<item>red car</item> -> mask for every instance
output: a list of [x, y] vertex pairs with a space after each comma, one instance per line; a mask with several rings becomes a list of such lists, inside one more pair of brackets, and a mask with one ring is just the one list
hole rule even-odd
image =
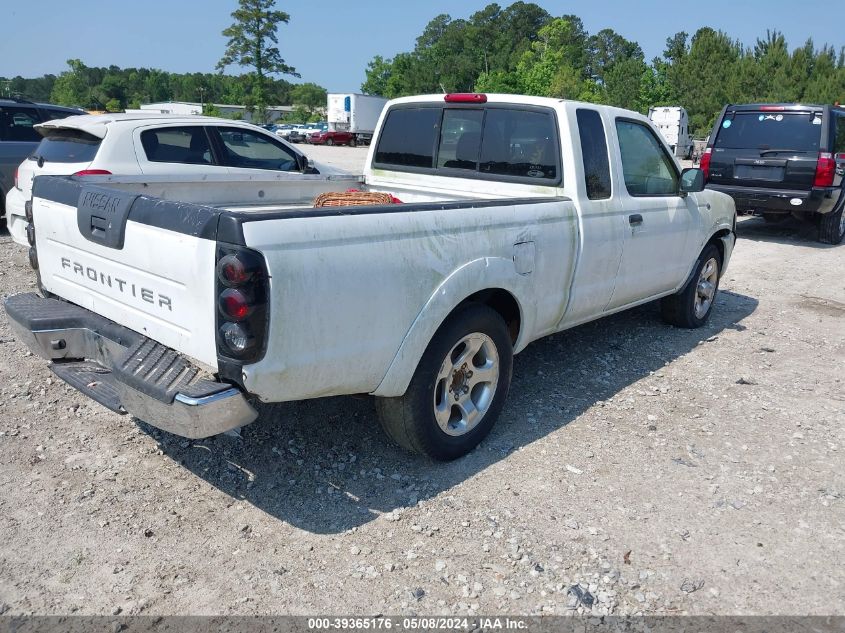
[[309, 144], [320, 145], [355, 145], [355, 135], [349, 132], [325, 130], [312, 133], [308, 139]]

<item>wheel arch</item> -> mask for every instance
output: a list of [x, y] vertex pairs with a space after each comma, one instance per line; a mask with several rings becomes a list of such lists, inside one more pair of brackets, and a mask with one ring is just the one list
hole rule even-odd
[[[526, 302], [520, 300], [521, 291], [520, 286], [530, 280], [515, 273], [512, 260], [488, 258], [471, 262], [451, 275], [433, 293], [409, 329], [381, 382], [372, 394], [378, 396], [389, 397], [402, 395], [410, 382], [424, 351], [445, 321], [468, 303], [478, 303], [486, 305], [501, 315], [507, 326], [515, 352], [524, 347], [533, 319], [533, 312], [527, 309]], [[479, 285], [486, 280], [487, 284]]]
[[696, 257], [692, 262], [688, 274], [680, 285], [674, 290], [677, 292], [684, 288], [690, 281], [694, 275], [698, 259], [703, 251], [711, 244], [715, 246], [720, 256], [721, 262], [720, 279], [724, 274], [730, 259], [735, 241], [735, 232], [730, 228], [722, 227], [712, 233], [708, 239], [702, 243], [696, 255]]
[[714, 244], [719, 252], [722, 265], [722, 269], [720, 273], [724, 273], [726, 259], [730, 259], [730, 254], [727, 250], [727, 246], [725, 243], [725, 238], [730, 238], [732, 233], [731, 229], [723, 228], [713, 234], [704, 246], [705, 247], [709, 244]]

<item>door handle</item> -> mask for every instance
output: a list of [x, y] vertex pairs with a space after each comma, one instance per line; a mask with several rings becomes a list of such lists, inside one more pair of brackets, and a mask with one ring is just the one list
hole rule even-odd
[[643, 218], [641, 214], [633, 214], [628, 216], [629, 224], [632, 226], [640, 226], [643, 222]]

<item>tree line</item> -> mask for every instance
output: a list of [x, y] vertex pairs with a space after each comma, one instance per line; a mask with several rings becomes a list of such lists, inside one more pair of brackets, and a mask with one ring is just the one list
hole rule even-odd
[[[389, 60], [377, 55], [369, 62], [361, 91], [391, 98], [415, 94], [469, 91], [514, 93], [581, 100], [624, 107], [645, 113], [651, 106], [682, 105], [688, 110], [692, 132], [703, 137], [724, 103], [758, 102], [845, 102], [845, 49], [824, 45], [818, 49], [811, 39], [791, 51], [782, 32], [770, 31], [748, 47], [723, 32], [705, 26], [694, 33], [679, 32], [667, 38], [663, 54], [647, 63], [640, 45], [609, 28], [590, 35], [577, 15], [553, 16], [535, 3], [518, 1], [505, 8], [493, 2], [464, 20], [440, 14], [427, 24], [411, 51], [399, 53]], [[210, 103], [242, 104], [262, 121], [265, 104], [296, 105], [290, 121], [314, 120], [326, 102], [326, 89], [313, 83], [295, 84], [270, 76], [276, 74], [300, 75], [280, 57], [277, 27], [290, 21], [287, 13], [275, 10], [275, 0], [239, 0], [232, 26], [222, 32], [229, 39], [223, 56], [217, 65], [220, 73], [171, 73], [150, 68], [88, 67], [79, 59], [68, 60], [68, 69], [57, 76], [48, 74], [36, 79], [0, 78], [0, 95], [21, 95], [32, 99], [98, 110], [120, 111], [147, 102], [170, 101], [203, 102], [208, 114], [220, 114]], [[222, 70], [233, 64], [254, 68], [249, 74], [223, 75]]]
[[[214, 103], [242, 105], [253, 114], [253, 121], [265, 122], [267, 104], [294, 105], [294, 111], [285, 118], [298, 123], [319, 118], [318, 109], [326, 105], [327, 90], [311, 82], [295, 85], [283, 80], [273, 78], [271, 74], [285, 74], [300, 77], [294, 68], [284, 61], [278, 47], [278, 27], [290, 21], [290, 15], [275, 8], [276, 0], [238, 0], [238, 7], [230, 14], [234, 22], [221, 33], [227, 38], [225, 52], [216, 65], [219, 74], [203, 73], [179, 74], [144, 68], [122, 69], [116, 66], [105, 68], [88, 67], [79, 59], [67, 60], [69, 69], [57, 76], [47, 75], [37, 79], [25, 79], [19, 76], [10, 80], [0, 77], [0, 97], [4, 86], [7, 96], [26, 96], [35, 100], [80, 107], [90, 110], [122, 111], [127, 108], [138, 108], [141, 103], [172, 101], [201, 102], [205, 114], [221, 116]], [[235, 76], [222, 74], [231, 65], [251, 68], [252, 72]]]
[[705, 26], [694, 33], [679, 32], [667, 38], [664, 53], [647, 63], [640, 45], [609, 28], [590, 35], [577, 15], [553, 16], [536, 4], [518, 1], [505, 8], [493, 3], [464, 19], [453, 19], [447, 14], [438, 15], [428, 23], [411, 51], [399, 53], [390, 60], [378, 55], [369, 62], [361, 91], [393, 98], [413, 94], [469, 91], [514, 93], [589, 101], [646, 112], [650, 106], [681, 105], [687, 109], [694, 134], [704, 136], [724, 103], [783, 102], [845, 103], [845, 46], [838, 51], [828, 44], [817, 49], [811, 39], [791, 52], [782, 33], [770, 30], [750, 47], [717, 30]]
[[[244, 105], [250, 111], [258, 105], [254, 88], [255, 74], [227, 75], [219, 73], [193, 73], [181, 74], [146, 68], [88, 67], [81, 60], [72, 59], [67, 61], [68, 69], [57, 76], [49, 74], [33, 79], [0, 77], [0, 96], [19, 96], [32, 100], [79, 107], [89, 110], [121, 111], [127, 108], [137, 108], [142, 103], [177, 101], [203, 103], [208, 114], [218, 114], [211, 103]], [[326, 89], [313, 83], [294, 84], [282, 79], [265, 77], [262, 94], [264, 103], [284, 105], [297, 104], [290, 120], [306, 121], [313, 117], [317, 109], [326, 105]]]

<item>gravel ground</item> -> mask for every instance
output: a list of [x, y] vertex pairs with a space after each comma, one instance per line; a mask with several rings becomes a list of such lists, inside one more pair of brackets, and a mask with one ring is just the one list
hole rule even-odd
[[[845, 249], [819, 246], [808, 229], [791, 221], [774, 227], [746, 218], [739, 224], [740, 239], [709, 326], [697, 331], [676, 330], [661, 323], [656, 306], [649, 305], [536, 342], [516, 358], [510, 399], [492, 435], [470, 456], [444, 466], [407, 454], [391, 445], [378, 429], [370, 399], [345, 397], [263, 407], [259, 421], [233, 435], [189, 442], [101, 408], [51, 376], [45, 362], [27, 353], [0, 316], [0, 611], [15, 614], [368, 614], [548, 613], [845, 614], [845, 477], [843, 473], [845, 344]], [[0, 296], [34, 289], [24, 252], [0, 236]], [[366, 149], [306, 148], [315, 158], [356, 167]]]

